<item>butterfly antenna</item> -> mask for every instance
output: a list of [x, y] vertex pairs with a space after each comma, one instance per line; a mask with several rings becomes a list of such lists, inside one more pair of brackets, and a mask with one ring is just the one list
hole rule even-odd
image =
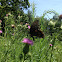
[[33, 36], [32, 39], [33, 37], [33, 42], [35, 40]]

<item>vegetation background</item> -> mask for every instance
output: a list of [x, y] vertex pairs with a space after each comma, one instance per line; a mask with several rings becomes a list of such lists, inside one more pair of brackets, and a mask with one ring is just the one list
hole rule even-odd
[[[30, 7], [30, 4], [28, 0], [0, 0], [0, 62], [62, 62], [62, 15], [57, 15], [59, 14], [55, 12], [57, 11], [51, 11], [49, 10], [45, 12], [44, 13], [41, 17], [35, 17], [35, 4], [33, 3], [32, 7], [32, 11], [31, 11], [27, 9]], [[39, 26], [42, 31], [43, 31], [45, 36], [43, 40], [43, 38], [36, 38], [35, 36], [35, 40], [33, 40], [29, 33], [30, 29], [29, 29], [27, 24], [29, 24], [31, 27], [32, 22], [36, 19], [40, 20], [39, 21], [40, 26], [39, 24]], [[25, 52], [26, 50], [28, 51], [26, 55], [24, 57], [24, 53], [23, 50], [26, 44], [24, 43], [22, 43], [22, 42], [24, 38], [28, 38], [32, 40], [34, 43], [32, 47], [30, 44], [29, 48], [29, 52], [27, 48], [26, 47]], [[54, 14], [53, 18], [49, 19], [45, 18], [45, 15], [50, 14], [54, 13], [52, 14]], [[24, 13], [24, 9], [28, 10], [28, 12], [27, 13], [27, 14]]]

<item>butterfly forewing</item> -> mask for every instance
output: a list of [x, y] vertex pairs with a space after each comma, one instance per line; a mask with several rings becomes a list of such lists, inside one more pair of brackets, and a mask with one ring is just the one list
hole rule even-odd
[[39, 21], [37, 20], [33, 22], [31, 26], [31, 28], [36, 30], [39, 29]]

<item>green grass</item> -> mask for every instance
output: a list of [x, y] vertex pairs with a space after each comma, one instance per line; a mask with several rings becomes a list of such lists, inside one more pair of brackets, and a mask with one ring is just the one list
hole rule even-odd
[[[26, 58], [25, 62], [62, 62], [62, 42], [61, 42], [57, 40], [56, 39], [54, 45], [50, 47], [49, 45], [51, 42], [50, 43], [51, 39], [49, 37], [48, 39], [48, 35], [47, 37], [46, 35], [44, 39], [40, 38], [34, 39], [36, 40], [32, 42], [34, 42], [33, 46], [30, 45], [28, 55], [27, 53], [25, 58]], [[8, 37], [9, 38], [5, 37], [1, 37], [0, 35], [0, 62], [23, 62], [24, 60], [23, 48], [25, 45], [25, 44], [21, 42], [23, 38], [21, 37], [18, 39], [15, 38], [13, 41], [13, 39]], [[32, 38], [31, 39], [32, 41]]]

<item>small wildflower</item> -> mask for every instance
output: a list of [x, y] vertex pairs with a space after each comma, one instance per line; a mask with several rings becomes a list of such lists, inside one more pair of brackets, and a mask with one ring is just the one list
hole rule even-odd
[[14, 35], [14, 34], [15, 33], [11, 34]]
[[48, 44], [51, 46], [52, 46], [52, 44]]
[[25, 25], [29, 26], [29, 24], [27, 22]]
[[27, 26], [28, 26], [29, 30], [30, 28], [30, 27], [28, 23], [24, 24]]
[[0, 20], [0, 24], [2, 21], [3, 20]]
[[56, 22], [51, 21], [47, 24], [50, 25], [55, 26]]
[[8, 16], [8, 14], [5, 15]]
[[33, 45], [33, 41], [27, 38], [23, 38], [25, 39], [21, 42], [31, 45]]
[[13, 24], [10, 26], [13, 28], [16, 26]]
[[0, 33], [2, 33], [2, 30], [0, 30]]
[[11, 12], [9, 12], [8, 15], [12, 16]]
[[30, 26], [28, 25], [29, 30], [30, 28]]

